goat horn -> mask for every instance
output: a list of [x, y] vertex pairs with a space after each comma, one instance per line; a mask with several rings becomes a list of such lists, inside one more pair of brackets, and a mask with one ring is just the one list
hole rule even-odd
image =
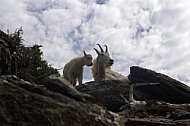
[[106, 48], [105, 52], [108, 52], [108, 48], [107, 45], [104, 45]]
[[94, 49], [99, 56], [100, 53], [95, 47]]
[[85, 57], [86, 55], [86, 53], [83, 49], [84, 55]]
[[101, 46], [99, 45], [101, 44], [97, 44], [99, 47], [102, 53], [103, 52], [104, 52]]

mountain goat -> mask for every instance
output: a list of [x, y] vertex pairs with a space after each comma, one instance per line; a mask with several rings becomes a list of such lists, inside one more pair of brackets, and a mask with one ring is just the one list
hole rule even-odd
[[73, 59], [67, 63], [64, 67], [63, 72], [64, 78], [68, 81], [74, 86], [76, 86], [77, 81], [77, 79], [80, 86], [82, 84], [83, 74], [83, 67], [84, 65], [88, 66], [92, 66], [93, 65], [92, 60], [92, 56], [91, 54], [87, 54], [85, 53], [87, 52], [83, 51], [84, 52], [84, 56], [82, 57], [78, 57]]
[[106, 78], [105, 67], [107, 67], [111, 66], [114, 62], [114, 60], [110, 58], [107, 48], [107, 45], [106, 47], [106, 51], [103, 51], [103, 50], [99, 44], [96, 44], [100, 47], [101, 51], [100, 53], [95, 47], [94, 49], [98, 55], [98, 56], [94, 62], [92, 69], [92, 73], [95, 81], [99, 81], [107, 79]]
[[98, 57], [94, 60], [92, 68], [92, 73], [95, 81], [98, 81], [106, 79], [111, 80], [118, 80], [122, 82], [129, 82], [128, 78], [112, 70], [110, 66], [112, 66], [114, 62], [114, 60], [110, 58], [110, 55], [108, 51], [108, 48], [105, 44], [106, 50], [105, 48], [105, 52], [99, 44], [97, 44], [99, 47], [101, 51], [100, 53], [97, 49], [94, 48], [96, 52], [98, 55]]

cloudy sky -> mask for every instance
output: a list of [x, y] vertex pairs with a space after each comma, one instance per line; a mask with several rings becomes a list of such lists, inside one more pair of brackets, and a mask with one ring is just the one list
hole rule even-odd
[[[71, 58], [83, 55], [83, 50], [91, 54], [96, 58], [97, 54], [92, 48], [97, 47], [97, 43], [104, 45], [108, 45], [111, 56], [115, 61], [112, 69], [125, 75], [126, 77], [128, 75], [130, 66], [136, 65], [150, 69], [162, 73], [166, 74], [178, 80], [190, 85], [190, 13], [190, 1], [186, 0], [114, 0], [1, 0], [0, 9], [0, 29], [6, 32], [8, 28], [12, 34], [16, 28], [23, 27], [24, 33], [23, 37], [25, 40], [24, 44], [31, 46], [35, 44], [39, 44], [43, 45], [42, 51], [44, 52], [43, 58], [51, 64], [54, 64], [54, 67], [59, 68], [63, 67]], [[90, 67], [85, 67], [84, 76], [84, 81], [92, 80], [91, 70]]]

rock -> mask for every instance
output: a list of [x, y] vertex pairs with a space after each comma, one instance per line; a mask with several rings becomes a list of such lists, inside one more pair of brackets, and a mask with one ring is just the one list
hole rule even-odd
[[[57, 126], [55, 125], [64, 126], [86, 126], [84, 125], [93, 126], [97, 125], [100, 126], [106, 125], [109, 126], [124, 126], [124, 123], [119, 115], [115, 113], [109, 111], [95, 104], [88, 102], [81, 102], [75, 99], [59, 93], [50, 91], [42, 85], [38, 85], [33, 83], [28, 82], [11, 75], [5, 76], [0, 76], [0, 126], [8, 126], [12, 125], [16, 126], [25, 125], [37, 125], [35, 126], [44, 125], [48, 125]], [[50, 81], [47, 83], [51, 83]]]
[[114, 112], [118, 112], [121, 111], [120, 108], [121, 107], [124, 105], [125, 105], [124, 99], [119, 95], [121, 94], [125, 96], [123, 97], [128, 97], [129, 87], [130, 85], [126, 83], [123, 83], [119, 81], [113, 80], [107, 80], [103, 81], [97, 82], [94, 81], [86, 83], [82, 85], [78, 85], [76, 88], [78, 91], [86, 93], [92, 95], [95, 99], [97, 104], [100, 104], [104, 106], [109, 110]]
[[82, 97], [82, 93], [78, 92], [69, 82], [61, 77], [54, 75], [53, 75], [43, 78], [41, 82], [42, 82], [41, 84], [45, 86], [48, 90], [55, 92], [60, 93], [72, 99], [79, 101], [83, 101], [85, 100], [83, 96]]
[[119, 81], [109, 80], [107, 80], [99, 82], [92, 81], [82, 85], [77, 86], [76, 88], [78, 91], [86, 93], [92, 95], [99, 104], [101, 104], [111, 111], [118, 112], [122, 110], [119, 108], [125, 105], [124, 99], [120, 96], [120, 94], [124, 95], [124, 97], [128, 99], [129, 95], [129, 88], [131, 84], [138, 83], [145, 83], [143, 82], [150, 83], [154, 82], [157, 83], [157, 82], [161, 84], [157, 85], [149, 85], [137, 87], [134, 90], [134, 98], [141, 101], [144, 100], [153, 100], [164, 101], [170, 103], [177, 104], [190, 103], [190, 90], [188, 86], [163, 74], [157, 73], [151, 70], [145, 69], [146, 68], [136, 67], [134, 66], [130, 68], [130, 76], [129, 74], [130, 83], [123, 83]]
[[157, 117], [153, 117], [151, 118], [128, 118], [126, 121], [125, 125], [128, 126], [189, 126], [190, 122], [190, 120], [177, 120], [165, 119]]
[[[72, 126], [86, 125], [91, 126], [106, 126], [123, 126], [125, 125], [136, 126], [140, 125], [153, 126], [176, 126], [181, 125], [188, 126], [190, 123], [189, 115], [190, 111], [189, 97], [190, 94], [189, 87], [184, 84], [165, 75], [143, 68], [132, 66], [129, 78], [131, 83], [125, 83], [114, 80], [108, 80], [97, 82], [92, 81], [76, 87], [75, 88], [70, 85], [62, 78], [58, 76], [50, 76], [43, 79], [37, 84], [28, 82], [11, 75], [0, 76], [0, 125], [4, 126], [11, 125], [49, 125]], [[154, 102], [159, 108], [154, 110], [148, 109], [145, 111], [138, 111], [131, 116], [132, 112], [130, 106], [123, 107], [126, 103], [124, 98], [128, 101], [130, 85], [134, 83], [143, 83], [159, 82], [159, 85], [148, 85], [134, 88], [134, 96], [135, 100], [146, 100], [146, 107], [155, 108]], [[183, 103], [185, 104], [170, 104], [170, 102]], [[162, 103], [163, 109], [158, 106]], [[176, 96], [177, 101], [172, 96]], [[166, 106], [174, 107], [170, 109]], [[124, 97], [120, 97], [122, 93]]]
[[14, 71], [15, 67], [14, 60], [15, 60], [13, 56], [13, 52], [16, 51], [13, 49], [15, 49], [13, 45], [13, 43], [14, 43], [12, 39], [10, 39], [10, 37], [2, 31], [0, 29], [0, 75], [11, 74], [15, 74], [15, 69]]
[[[94, 97], [97, 104], [100, 104], [104, 106], [109, 110], [115, 112], [119, 112], [123, 110], [121, 109], [120, 108], [126, 104], [124, 100], [125, 99], [120, 96], [123, 95], [128, 101], [129, 93], [130, 84], [121, 82], [120, 81], [112, 80], [105, 80], [103, 81], [97, 82], [93, 81], [86, 83], [82, 85], [78, 85], [76, 88], [78, 91], [89, 94]], [[146, 93], [140, 92], [139, 92], [135, 90], [134, 97], [135, 95], [135, 98], [143, 100], [142, 99], [150, 98], [150, 95]]]
[[[130, 72], [129, 79], [132, 85], [134, 83], [153, 82], [158, 82], [161, 84], [154, 86], [144, 86], [136, 88], [137, 91], [142, 92], [149, 94], [149, 98], [143, 98], [144, 101], [145, 100], [157, 99], [158, 100], [167, 102], [175, 104], [190, 103], [190, 87], [166, 75], [147, 69], [136, 66], [132, 66], [131, 68], [130, 66]], [[141, 100], [143, 100], [142, 99], [138, 99]]]
[[171, 118], [178, 120], [181, 119], [190, 119], [190, 112], [189, 112], [185, 110], [177, 109], [171, 112]]

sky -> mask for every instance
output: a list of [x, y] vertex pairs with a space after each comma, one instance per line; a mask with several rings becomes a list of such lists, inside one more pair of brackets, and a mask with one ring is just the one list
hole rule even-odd
[[[190, 1], [186, 0], [116, 0], [39, 0], [1, 0], [0, 9], [0, 30], [7, 32], [14, 33], [14, 31], [22, 26], [24, 32], [23, 36], [25, 45], [30, 46], [37, 44], [42, 45], [43, 57], [46, 60], [56, 68], [61, 68], [74, 57], [83, 56], [83, 50], [92, 55], [94, 59], [97, 55], [93, 48], [98, 48], [96, 44], [107, 45], [111, 56], [115, 61], [112, 67], [112, 69], [126, 76], [129, 75], [131, 66], [138, 66], [156, 71], [157, 72], [165, 74], [190, 86], [190, 21]], [[84, 82], [93, 80], [90, 67], [84, 66]], [[59, 71], [62, 75], [62, 70]]]

